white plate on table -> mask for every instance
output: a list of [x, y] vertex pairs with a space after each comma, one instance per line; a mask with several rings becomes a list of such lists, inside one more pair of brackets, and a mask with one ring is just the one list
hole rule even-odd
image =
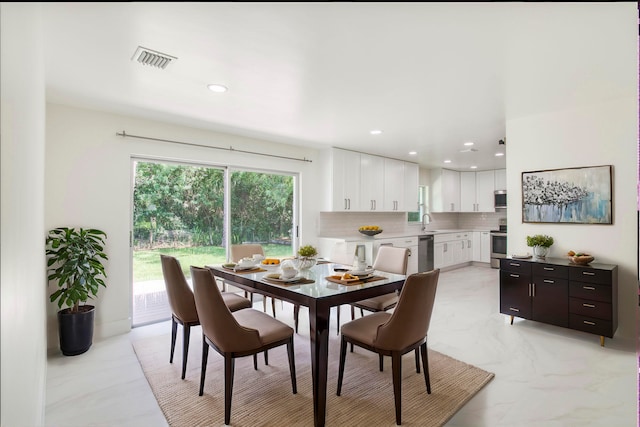
[[346, 273], [362, 278], [364, 277], [362, 276], [369, 276], [375, 271], [372, 269], [367, 269], [365, 270], [351, 270]]
[[276, 282], [286, 283], [290, 283], [298, 281], [299, 281], [304, 277], [298, 276], [296, 276], [292, 278], [281, 278], [280, 275], [274, 274], [269, 274], [264, 277], [264, 280]]

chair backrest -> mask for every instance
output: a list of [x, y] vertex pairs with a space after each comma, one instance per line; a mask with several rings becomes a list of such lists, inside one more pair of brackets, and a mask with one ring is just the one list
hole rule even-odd
[[389, 246], [381, 246], [378, 250], [373, 267], [374, 270], [397, 274], [406, 275], [407, 267], [408, 263], [409, 249], [405, 248]]
[[178, 260], [174, 257], [166, 255], [160, 255], [162, 268], [169, 304], [173, 314], [179, 319], [184, 322], [194, 322], [198, 321], [198, 317], [193, 292], [187, 282]]
[[195, 301], [203, 333], [221, 352], [239, 352], [254, 349], [261, 346], [260, 334], [257, 330], [243, 327], [238, 323], [225, 303], [212, 273], [209, 269], [191, 266], [191, 273], [194, 289]]
[[237, 262], [241, 259], [247, 257], [251, 257], [255, 254], [259, 254], [264, 256], [264, 252], [262, 246], [259, 244], [235, 244], [231, 246], [231, 262]]
[[417, 342], [427, 336], [435, 298], [440, 269], [436, 269], [428, 272], [412, 274], [406, 279], [394, 311], [389, 320], [378, 328], [377, 335], [374, 342], [377, 347], [389, 350], [399, 350]]
[[352, 253], [349, 254], [347, 251], [347, 246], [346, 242], [336, 242], [333, 246], [330, 259], [332, 262], [350, 266], [354, 264], [354, 254]]

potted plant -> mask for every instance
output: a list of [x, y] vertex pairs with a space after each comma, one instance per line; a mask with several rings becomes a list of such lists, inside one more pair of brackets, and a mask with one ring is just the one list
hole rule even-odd
[[303, 270], [308, 269], [316, 265], [317, 261], [316, 256], [317, 256], [317, 252], [316, 248], [311, 245], [306, 245], [299, 248], [296, 259], [296, 268], [299, 270]]
[[57, 301], [59, 310], [58, 315], [59, 337], [62, 354], [69, 356], [81, 354], [87, 351], [92, 344], [95, 306], [85, 304], [88, 300], [96, 296], [100, 286], [106, 287], [103, 278], [107, 278], [102, 260], [108, 259], [103, 250], [106, 233], [96, 229], [89, 229], [60, 227], [49, 231], [46, 241], [46, 248], [48, 275], [48, 280], [56, 282], [58, 288], [50, 297], [51, 302]]
[[547, 255], [550, 246], [554, 244], [554, 239], [546, 235], [539, 234], [532, 236], [527, 236], [527, 246], [533, 247], [533, 252], [536, 257], [543, 258]]

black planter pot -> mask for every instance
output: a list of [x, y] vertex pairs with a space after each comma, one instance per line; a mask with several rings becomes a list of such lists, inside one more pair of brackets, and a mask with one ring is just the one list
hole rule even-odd
[[95, 307], [90, 305], [79, 306], [79, 312], [75, 313], [71, 313], [69, 308], [58, 311], [59, 338], [61, 351], [64, 355], [69, 356], [79, 355], [88, 351], [92, 344]]

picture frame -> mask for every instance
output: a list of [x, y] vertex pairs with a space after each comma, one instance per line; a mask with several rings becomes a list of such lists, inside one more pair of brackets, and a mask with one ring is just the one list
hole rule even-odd
[[612, 224], [613, 212], [612, 165], [579, 167], [522, 172], [522, 223], [560, 223], [583, 224]]

